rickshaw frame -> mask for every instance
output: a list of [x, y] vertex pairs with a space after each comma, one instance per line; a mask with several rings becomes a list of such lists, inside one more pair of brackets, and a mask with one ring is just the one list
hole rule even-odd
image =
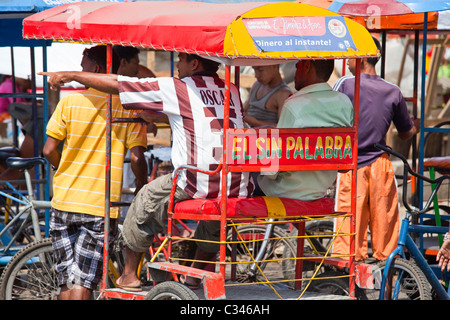
[[[159, 46], [140, 45], [136, 43], [119, 42], [122, 44], [167, 51], [193, 53], [225, 63], [225, 86], [224, 91], [225, 103], [223, 133], [222, 161], [217, 170], [211, 172], [202, 171], [203, 173], [216, 174], [220, 172], [221, 180], [220, 216], [203, 216], [196, 219], [215, 219], [221, 222], [220, 244], [226, 243], [227, 205], [227, 174], [232, 171], [250, 171], [256, 168], [238, 166], [233, 169], [229, 162], [230, 133], [235, 132], [229, 126], [231, 67], [235, 67], [236, 84], [238, 83], [239, 65], [260, 65], [308, 59], [344, 59], [354, 58], [359, 60], [364, 57], [378, 55], [374, 44], [370, 42], [367, 31], [355, 23], [352, 27], [358, 28], [359, 34], [364, 33], [365, 39], [353, 39], [357, 42], [368, 41], [363, 54], [355, 49], [351, 54], [348, 50], [337, 55], [332, 53], [304, 52], [302, 56], [292, 55], [287, 58], [262, 51], [257, 52], [232, 55], [228, 53], [219, 54], [185, 48], [166, 47], [163, 43]], [[285, 170], [321, 170], [328, 169], [352, 171], [352, 186], [353, 194], [351, 200], [351, 223], [350, 234], [354, 235], [355, 229], [357, 142], [360, 81], [360, 63], [356, 63], [355, 82], [354, 115], [354, 123], [352, 128], [298, 129], [281, 129], [298, 134], [315, 132], [331, 133], [348, 132], [353, 135], [351, 146], [351, 161], [347, 163], [324, 166], [323, 164], [303, 165], [291, 164], [278, 169]], [[67, 10], [68, 4], [53, 9], [48, 10], [48, 16], [45, 11], [24, 20], [24, 36], [29, 37], [99, 43], [107, 44], [107, 65], [108, 73], [112, 72], [112, 45], [119, 43], [117, 39], [103, 40], [93, 38], [89, 40], [72, 36], [80, 30], [69, 30], [60, 32], [59, 27], [53, 18], [59, 14], [63, 17]], [[135, 299], [143, 299], [142, 294], [111, 290], [107, 288], [108, 277], [110, 212], [111, 203], [110, 198], [111, 126], [115, 121], [111, 117], [111, 105], [108, 100], [107, 117], [107, 143], [105, 181], [105, 234], [102, 284], [101, 297], [106, 298]], [[199, 273], [208, 284], [204, 284], [205, 292], [209, 298], [218, 299], [225, 298], [223, 285], [225, 277], [225, 265], [220, 263], [220, 272], [215, 276], [205, 277], [201, 270], [169, 263], [163, 264], [157, 266], [160, 270], [175, 271], [182, 273]], [[296, 3], [268, 3], [264, 4], [243, 4], [250, 13], [253, 9], [257, 11], [266, 6], [276, 9], [284, 5], [293, 8], [310, 8], [311, 10], [325, 13], [329, 16], [341, 17], [326, 10]], [[350, 298], [355, 298], [355, 265], [354, 252], [355, 248], [354, 237], [351, 235], [349, 260], [343, 265], [349, 269], [349, 278]], [[169, 219], [168, 238], [171, 239], [171, 218], [177, 218], [194, 217], [173, 212], [174, 202], [172, 193], [168, 213]], [[79, 3], [80, 8], [95, 8], [103, 6], [113, 8], [111, 4], [99, 4]], [[52, 26], [53, 22], [57, 35], [49, 35], [43, 26]], [[220, 252], [221, 262], [226, 254], [225, 245], [221, 245]], [[231, 45], [236, 48], [235, 38], [228, 42], [228, 46], [224, 51], [229, 50]], [[132, 3], [118, 3], [113, 6], [132, 6]], [[234, 36], [228, 26], [226, 37]], [[244, 14], [235, 19], [232, 23], [237, 23], [243, 18]], [[253, 39], [249, 36], [244, 35], [245, 43]], [[248, 44], [254, 49], [254, 41]], [[347, 24], [354, 23], [344, 18]], [[177, 186], [175, 179], [172, 190]], [[169, 239], [169, 253], [171, 245]], [[152, 6], [151, 2], [145, 5]]]

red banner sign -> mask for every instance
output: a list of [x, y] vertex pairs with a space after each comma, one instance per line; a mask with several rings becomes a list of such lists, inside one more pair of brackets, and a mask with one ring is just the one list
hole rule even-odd
[[290, 132], [287, 130], [265, 129], [253, 130], [255, 129], [244, 129], [242, 130], [234, 130], [229, 134], [227, 164], [232, 165], [242, 165], [251, 166], [272, 167], [275, 171], [277, 166], [294, 165], [346, 164], [352, 164], [353, 152], [354, 132], [306, 133]]

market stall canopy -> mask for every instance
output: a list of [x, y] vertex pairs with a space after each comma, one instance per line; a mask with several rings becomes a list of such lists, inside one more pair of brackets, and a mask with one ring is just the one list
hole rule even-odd
[[147, 1], [118, 3], [86, 2], [60, 6], [32, 15], [23, 21], [23, 36], [27, 39], [69, 40], [79, 42], [128, 45], [159, 50], [194, 53], [217, 59], [226, 64], [243, 65], [270, 63], [278, 63], [273, 59], [288, 60], [311, 58], [338, 58], [376, 56], [378, 53], [369, 32], [359, 24], [330, 11], [313, 6], [293, 2], [271, 3], [233, 3], [223, 4], [183, 1]]
[[427, 18], [427, 28], [430, 30], [450, 30], [450, 1], [418, 0], [298, 0], [296, 2], [313, 5], [324, 8], [350, 18], [366, 27], [369, 31], [384, 30], [422, 30], [424, 27], [424, 12], [428, 13]]

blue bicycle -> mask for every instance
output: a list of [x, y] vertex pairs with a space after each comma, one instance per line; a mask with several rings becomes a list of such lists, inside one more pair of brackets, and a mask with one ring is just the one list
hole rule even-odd
[[[425, 300], [438, 299], [449, 300], [450, 296], [448, 291], [445, 287], [445, 283], [448, 283], [449, 273], [441, 271], [437, 264], [429, 264], [427, 260], [418, 247], [413, 239], [412, 235], [429, 233], [434, 234], [443, 234], [448, 231], [448, 227], [440, 227], [428, 225], [415, 225], [411, 223], [412, 218], [417, 218], [427, 212], [433, 204], [433, 200], [443, 182], [450, 179], [450, 175], [444, 175], [436, 179], [432, 179], [414, 172], [409, 165], [404, 156], [384, 146], [376, 144], [376, 147], [383, 150], [388, 153], [397, 157], [403, 162], [403, 191], [402, 200], [406, 210], [405, 216], [401, 223], [397, 248], [389, 255], [388, 259], [382, 262], [378, 271], [379, 289], [379, 299], [382, 300], [390, 299], [395, 300], [410, 299]], [[435, 186], [422, 210], [409, 205], [407, 199], [407, 186], [408, 174], [431, 184], [435, 184]]]
[[[41, 157], [30, 158], [10, 157], [6, 160], [7, 165], [12, 168], [23, 171], [25, 177], [26, 193], [14, 187], [11, 182], [5, 181], [0, 183], [7, 186], [7, 190], [0, 190], [0, 197], [3, 202], [2, 206], [5, 210], [5, 214], [9, 214], [9, 219], [6, 224], [0, 223], [0, 266], [6, 265], [17, 252], [26, 244], [37, 240], [41, 240], [45, 231], [45, 210], [49, 210], [51, 207], [50, 201], [36, 200], [34, 187], [33, 186], [33, 181], [31, 177], [30, 170], [36, 166], [45, 166], [47, 163], [46, 159]], [[9, 206], [7, 199], [12, 203]]]

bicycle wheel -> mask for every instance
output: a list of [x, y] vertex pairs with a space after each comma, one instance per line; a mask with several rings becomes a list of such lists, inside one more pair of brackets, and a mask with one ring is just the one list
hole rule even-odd
[[350, 292], [349, 287], [349, 283], [348, 278], [342, 278], [343, 275], [344, 274], [336, 271], [328, 271], [318, 275], [317, 279], [313, 280], [307, 289], [307, 291], [325, 294], [343, 296], [349, 296]]
[[317, 235], [317, 237], [311, 238], [321, 244], [320, 251], [326, 251], [330, 245], [333, 238], [334, 224], [333, 220], [314, 220], [312, 221], [307, 221], [305, 224], [305, 231], [309, 236]]
[[[312, 292], [328, 295], [350, 297], [349, 280], [345, 273], [337, 271], [332, 270], [328, 270], [318, 275], [314, 280], [313, 279], [307, 289], [308, 292]], [[357, 286], [355, 286], [355, 298], [358, 300], [368, 300], [363, 290]]]
[[145, 300], [199, 300], [198, 296], [190, 289], [184, 285], [177, 282], [172, 281], [163, 282], [158, 284], [149, 291], [145, 297]]
[[[390, 300], [432, 300], [432, 289], [424, 274], [414, 262], [401, 258], [397, 258], [392, 261], [390, 275], [386, 282], [386, 287], [384, 290], [385, 299]], [[386, 266], [386, 261], [377, 262], [375, 266], [378, 267], [374, 273], [375, 285], [375, 290], [365, 290], [366, 297], [370, 300], [378, 300], [379, 298], [381, 280]], [[394, 289], [396, 286], [399, 292], [394, 294]]]
[[[21, 220], [15, 223], [11, 229], [13, 234], [17, 233], [22, 227], [22, 229], [18, 236], [15, 242], [19, 245], [25, 245], [36, 241], [36, 237], [34, 232], [32, 219], [29, 213], [25, 221]], [[45, 228], [46, 224], [45, 219], [45, 212], [38, 213], [38, 218], [41, 234], [41, 238], [45, 238]]]
[[[290, 232], [289, 236], [292, 237], [289, 241], [291, 242], [295, 250], [283, 250], [283, 260], [282, 264], [283, 274], [285, 279], [295, 279], [295, 268], [297, 252], [296, 250], [297, 246], [297, 242], [298, 230], [296, 228]], [[321, 238], [323, 237], [310, 237], [308, 242], [305, 238], [304, 253], [312, 253], [316, 251], [323, 254], [327, 249], [323, 245], [328, 246], [331, 240], [331, 237]], [[306, 260], [303, 260], [303, 278], [311, 278], [314, 274], [318, 263]], [[330, 227], [325, 224], [321, 226], [318, 224], [312, 224], [313, 231], [305, 230], [305, 233], [311, 236], [313, 234], [317, 235], [321, 233], [330, 232], [326, 228]], [[326, 265], [322, 265], [320, 270], [317, 272], [322, 273], [331, 269]], [[289, 287], [294, 287], [295, 283], [293, 282], [288, 282]]]
[[[265, 253], [258, 265], [259, 269], [255, 267], [249, 253], [255, 258], [261, 248], [266, 230], [267, 225], [239, 225], [237, 228], [240, 235], [245, 242], [236, 244], [236, 280], [240, 282], [253, 282], [266, 281], [264, 277], [272, 281], [284, 281], [283, 262], [283, 252], [290, 252], [295, 257], [296, 249], [295, 244], [287, 238], [288, 236], [287, 232], [278, 226], [274, 226], [273, 234], [269, 242]], [[228, 243], [227, 247], [228, 257], [231, 257], [232, 245]], [[230, 230], [227, 240], [232, 242], [232, 234]], [[264, 276], [260, 273], [263, 272]]]
[[0, 299], [5, 300], [52, 300], [56, 299], [58, 292], [58, 288], [55, 270], [55, 261], [53, 255], [53, 251], [51, 239], [48, 238], [29, 244], [16, 254], [7, 265], [0, 280]]

